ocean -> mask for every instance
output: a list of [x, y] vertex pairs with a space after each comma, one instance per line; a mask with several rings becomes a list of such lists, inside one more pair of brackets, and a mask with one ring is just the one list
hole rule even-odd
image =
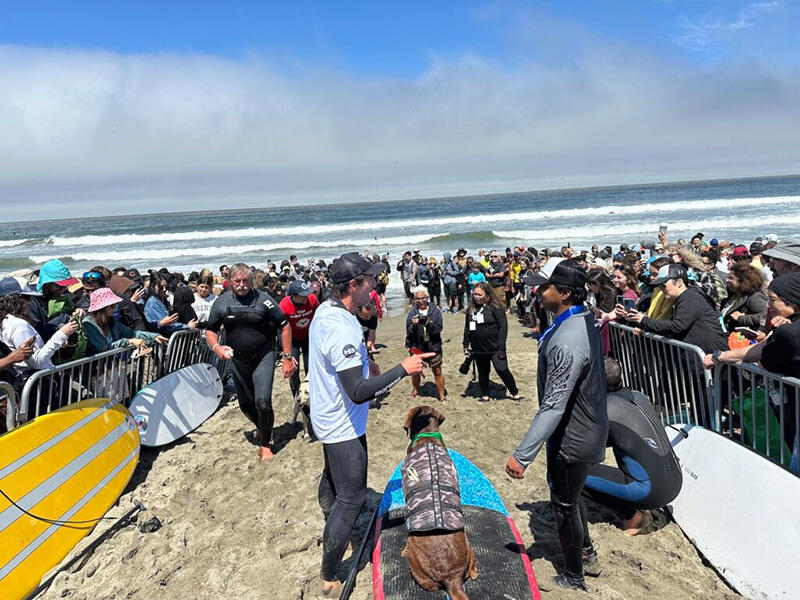
[[562, 190], [421, 200], [195, 212], [5, 223], [0, 224], [0, 272], [36, 267], [50, 258], [61, 258], [76, 274], [98, 263], [110, 267], [167, 268], [185, 273], [240, 261], [264, 267], [267, 260], [279, 261], [295, 253], [301, 260], [309, 257], [329, 259], [347, 251], [389, 252], [397, 259], [404, 249], [420, 249], [424, 255], [437, 255], [463, 247], [474, 253], [480, 247], [503, 249], [508, 246], [559, 247], [568, 243], [577, 248], [588, 248], [595, 242], [603, 244], [636, 243], [655, 238], [660, 224], [667, 224], [670, 239], [689, 238], [695, 233], [746, 243], [772, 232], [783, 238], [800, 232], [800, 176]]

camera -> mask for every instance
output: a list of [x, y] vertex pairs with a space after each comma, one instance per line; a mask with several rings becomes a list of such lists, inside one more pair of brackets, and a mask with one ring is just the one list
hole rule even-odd
[[467, 375], [471, 366], [473, 359], [472, 355], [468, 355], [463, 362], [459, 367], [459, 372], [463, 375]]
[[418, 324], [423, 325], [427, 324], [428, 319], [426, 315], [418, 314], [418, 316], [417, 314]]

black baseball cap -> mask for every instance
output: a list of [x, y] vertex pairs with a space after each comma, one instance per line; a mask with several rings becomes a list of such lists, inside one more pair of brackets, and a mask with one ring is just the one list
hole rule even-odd
[[350, 252], [342, 255], [333, 261], [329, 270], [329, 274], [330, 278], [333, 283], [343, 283], [364, 275], [371, 275], [376, 276], [384, 272], [386, 265], [382, 262], [373, 263], [357, 252]]
[[671, 279], [687, 279], [687, 270], [682, 264], [674, 263], [670, 263], [670, 264], [662, 266], [657, 273], [656, 278], [651, 281], [651, 285], [655, 286], [659, 286]]
[[585, 270], [576, 264], [576, 261], [568, 260], [560, 260], [550, 272], [547, 268], [547, 265], [531, 277], [531, 285], [538, 286], [548, 284], [577, 288], [585, 286], [587, 280], [587, 276]]
[[290, 283], [288, 290], [288, 294], [292, 296], [306, 296], [311, 295], [312, 291], [308, 284], [302, 280], [295, 280]]

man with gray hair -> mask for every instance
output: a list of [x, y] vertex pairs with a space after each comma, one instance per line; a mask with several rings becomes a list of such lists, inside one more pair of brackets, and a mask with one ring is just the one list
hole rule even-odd
[[[220, 360], [230, 360], [239, 404], [242, 411], [257, 428], [254, 442], [259, 446], [259, 459], [263, 461], [274, 457], [271, 447], [274, 413], [272, 406], [272, 389], [275, 364], [275, 344], [277, 331], [281, 329], [282, 355], [282, 369], [284, 378], [289, 378], [298, 366], [292, 354], [292, 337], [287, 318], [275, 300], [268, 293], [253, 289], [253, 275], [249, 265], [238, 263], [230, 269], [231, 293], [220, 295], [214, 302], [210, 310], [205, 334], [207, 343]], [[225, 332], [225, 346], [219, 342], [219, 333], [224, 326]]]

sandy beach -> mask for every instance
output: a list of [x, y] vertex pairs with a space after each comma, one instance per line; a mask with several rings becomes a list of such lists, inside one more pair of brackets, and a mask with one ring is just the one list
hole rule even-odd
[[[61, 573], [41, 597], [51, 599], [141, 599], [228, 598], [274, 600], [308, 600], [307, 584], [319, 576], [323, 522], [315, 494], [322, 463], [321, 445], [304, 441], [300, 427], [289, 425], [292, 407], [288, 382], [276, 377], [274, 392], [277, 457], [269, 463], [257, 464], [255, 447], [244, 436], [253, 428], [230, 398], [203, 426], [174, 445], [155, 451], [144, 448], [132, 482], [108, 516], [121, 515], [138, 499], [148, 508], [138, 516], [138, 524], [156, 516], [163, 526], [153, 533], [143, 533], [133, 524], [119, 530], [69, 571]], [[389, 476], [403, 456], [407, 442], [402, 426], [407, 409], [418, 404], [433, 404], [447, 416], [441, 429], [446, 443], [472, 460], [493, 482], [520, 529], [545, 599], [589, 598], [579, 592], [548, 591], [561, 557], [545, 481], [545, 458], [542, 452], [521, 482], [510, 479], [503, 471], [504, 462], [528, 427], [537, 407], [535, 387], [536, 343], [512, 316], [510, 320], [508, 348], [509, 364], [526, 399], [518, 403], [502, 397], [485, 404], [477, 401], [477, 385], [458, 373], [464, 315], [445, 315], [445, 370], [450, 401], [444, 406], [425, 394], [436, 394], [430, 376], [423, 388], [423, 398], [410, 400], [411, 379], [400, 382], [380, 408], [371, 411], [369, 425], [369, 501], [358, 522], [363, 528]], [[604, 571], [600, 578], [587, 580], [593, 599], [666, 598], [732, 598], [735, 594], [701, 559], [677, 526], [662, 519], [662, 527], [652, 535], [624, 538], [612, 513], [589, 503], [590, 528]], [[377, 342], [385, 345], [377, 359], [382, 368], [391, 367], [403, 357], [404, 315], [386, 317], [377, 330]], [[358, 577], [353, 600], [372, 599], [371, 569], [367, 567]], [[103, 522], [73, 551], [72, 558], [110, 526]]]

